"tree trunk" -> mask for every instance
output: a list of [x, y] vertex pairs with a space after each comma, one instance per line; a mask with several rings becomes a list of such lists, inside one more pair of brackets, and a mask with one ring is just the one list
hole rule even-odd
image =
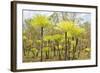
[[61, 59], [60, 50], [59, 45], [59, 41], [57, 41], [57, 45], [58, 49], [57, 50], [59, 58], [59, 61]]
[[73, 60], [77, 58], [76, 57], [75, 55], [78, 43], [78, 38], [76, 38], [76, 44], [73, 50]]
[[53, 43], [54, 45], [53, 45], [54, 57], [56, 57], [56, 51], [57, 51], [55, 46], [56, 46], [56, 40], [55, 42], [54, 40], [55, 43]]
[[41, 27], [41, 61], [43, 61], [42, 48], [43, 50], [43, 27]]
[[23, 55], [26, 56], [26, 50], [23, 46]]
[[59, 52], [59, 60], [61, 60], [61, 50], [59, 49], [58, 48]]
[[67, 45], [68, 44], [67, 48], [68, 54], [68, 60], [70, 60], [71, 59], [70, 54], [70, 48], [71, 50], [70, 44], [71, 46], [69, 39], [70, 38], [66, 38], [68, 39]]
[[48, 59], [48, 52], [46, 50], [46, 59]]
[[69, 59], [68, 58], [68, 54], [67, 47], [67, 32], [65, 32], [65, 60]]
[[55, 44], [53, 45], [54, 57], [56, 56], [56, 51]]

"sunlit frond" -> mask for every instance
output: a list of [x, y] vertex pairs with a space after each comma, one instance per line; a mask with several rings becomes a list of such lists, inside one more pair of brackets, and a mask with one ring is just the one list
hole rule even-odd
[[70, 32], [68, 31], [72, 30], [73, 26], [74, 28], [74, 23], [70, 21], [61, 21], [61, 22], [57, 24], [59, 28], [60, 29], [61, 29], [65, 32]]
[[78, 26], [74, 26], [74, 28], [72, 29], [70, 33], [74, 36], [77, 37], [81, 35], [81, 34], [85, 32], [85, 29]]
[[50, 25], [52, 23], [50, 22], [48, 17], [44, 15], [37, 15], [33, 17], [31, 21], [31, 24], [34, 26], [46, 27]]
[[52, 36], [52, 39], [55, 40], [61, 40], [63, 37], [64, 36], [60, 34], [56, 34]]
[[52, 36], [48, 35], [43, 37], [45, 38], [44, 39], [45, 41], [52, 40]]

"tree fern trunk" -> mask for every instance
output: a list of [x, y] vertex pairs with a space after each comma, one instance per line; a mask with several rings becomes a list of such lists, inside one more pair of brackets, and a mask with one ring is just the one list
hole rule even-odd
[[43, 61], [43, 57], [42, 53], [44, 52], [42, 52], [43, 46], [43, 27], [41, 27], [41, 61]]
[[67, 32], [65, 32], [65, 60], [69, 59], [68, 58], [68, 54], [67, 47]]
[[53, 48], [54, 54], [54, 58], [56, 56], [56, 52], [55, 43], [54, 45], [54, 50]]
[[68, 52], [68, 60], [70, 60], [71, 59], [70, 54], [70, 47], [71, 49], [70, 44], [71, 46], [69, 39], [70, 38], [66, 38], [68, 39], [67, 45], [68, 44], [67, 50]]
[[75, 52], [76, 54], [78, 42], [78, 38], [76, 38], [76, 44], [73, 50], [73, 60], [76, 59]]
[[59, 42], [58, 40], [57, 43], [58, 51], [59, 61], [61, 58], [60, 53]]

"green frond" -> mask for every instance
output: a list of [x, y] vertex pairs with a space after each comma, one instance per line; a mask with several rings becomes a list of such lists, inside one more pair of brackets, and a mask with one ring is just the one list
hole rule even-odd
[[44, 47], [43, 50], [45, 52], [50, 51], [51, 48], [47, 47]]
[[41, 40], [36, 40], [36, 43], [41, 43]]
[[85, 32], [85, 29], [78, 26], [74, 26], [72, 30], [70, 32], [73, 36], [78, 37], [83, 33]]
[[63, 49], [63, 46], [59, 45], [59, 49]]
[[36, 52], [39, 51], [35, 48], [32, 48], [31, 50], [32, 52]]
[[52, 36], [52, 39], [55, 40], [61, 40], [63, 37], [64, 36], [60, 34], [56, 34]]
[[23, 34], [23, 39], [26, 40], [28, 38], [24, 35]]
[[91, 49], [89, 48], [85, 48], [85, 51], [89, 52]]
[[44, 36], [43, 40], [44, 38], [44, 41], [52, 40], [52, 36], [48, 35], [46, 36]]
[[44, 15], [37, 15], [33, 17], [31, 21], [31, 23], [33, 26], [46, 27], [50, 25], [52, 23], [50, 22], [48, 17]]
[[58, 28], [64, 31], [65, 32], [67, 32], [67, 36], [70, 37], [75, 36], [79, 36], [86, 31], [85, 30], [85, 29], [80, 27], [71, 21], [63, 21], [59, 23], [58, 24]]
[[68, 31], [72, 30], [73, 26], [74, 28], [74, 23], [71, 21], [61, 21], [61, 22], [57, 24], [59, 28], [65, 32], [70, 32]]

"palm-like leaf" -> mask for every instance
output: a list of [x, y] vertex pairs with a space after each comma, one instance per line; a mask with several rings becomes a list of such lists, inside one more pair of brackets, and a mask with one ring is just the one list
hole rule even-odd
[[48, 35], [46, 36], [44, 36], [43, 40], [48, 41], [48, 40], [52, 40], [52, 36]]
[[74, 26], [74, 23], [70, 21], [60, 21], [62, 22], [58, 23], [58, 27], [65, 32], [67, 32], [71, 31]]
[[70, 32], [73, 36], [78, 37], [83, 33], [85, 32], [85, 29], [82, 28], [78, 26], [74, 26], [72, 30]]
[[56, 34], [52, 36], [52, 39], [58, 41], [60, 41], [63, 37], [64, 36], [60, 34]]
[[37, 15], [33, 17], [31, 21], [32, 26], [34, 26], [45, 27], [50, 26], [48, 25], [52, 22], [50, 22], [48, 17], [44, 15]]
[[78, 37], [79, 36], [84, 32], [85, 32], [85, 29], [82, 28], [77, 25], [71, 21], [63, 21], [58, 24], [59, 29], [63, 30], [65, 33], [66, 31], [69, 37], [74, 36]]

